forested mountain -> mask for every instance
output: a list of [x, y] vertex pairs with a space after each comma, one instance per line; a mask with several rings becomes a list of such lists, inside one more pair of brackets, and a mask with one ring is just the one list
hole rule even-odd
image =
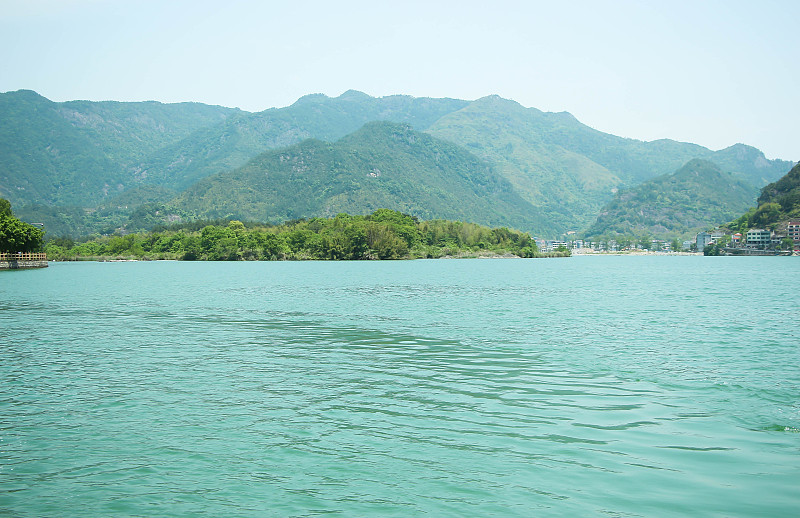
[[23, 90], [0, 94], [0, 196], [7, 198], [18, 207], [29, 204], [94, 206], [101, 201], [142, 181], [142, 173], [136, 164], [152, 153], [165, 146], [178, 141], [200, 128], [217, 124], [238, 110], [195, 103], [165, 104], [154, 102], [129, 103], [76, 101], [55, 103], [31, 91]]
[[784, 212], [789, 213], [795, 211], [800, 205], [800, 163], [798, 163], [785, 175], [779, 180], [768, 185], [763, 188], [757, 201], [759, 205], [766, 203], [778, 203]]
[[[195, 194], [210, 184], [195, 185], [198, 181], [239, 168], [264, 152], [293, 146], [310, 138], [331, 143], [341, 153], [338, 140], [375, 120], [407, 124], [476, 155], [475, 169], [463, 174], [475, 179], [484, 174], [488, 185], [505, 178], [503, 202], [489, 196], [484, 203], [499, 204], [494, 212], [474, 211], [490, 218], [477, 223], [498, 225], [507, 220], [529, 225], [521, 229], [552, 236], [588, 227], [618, 188], [630, 188], [659, 175], [673, 171], [692, 158], [706, 158], [758, 188], [779, 178], [793, 164], [779, 160], [767, 160], [759, 150], [740, 144], [715, 152], [700, 146], [666, 140], [645, 142], [606, 134], [583, 125], [568, 113], [548, 113], [494, 96], [471, 101], [393, 96], [375, 98], [352, 90], [334, 98], [318, 94], [305, 96], [290, 106], [256, 113], [194, 103], [169, 104], [72, 101], [58, 104], [27, 90], [0, 94], [0, 195], [12, 201], [20, 218], [46, 223], [50, 233], [112, 232], [116, 228], [157, 223], [164, 219], [170, 200], [179, 195], [181, 209], [171, 206], [175, 218], [231, 211], [232, 200], [211, 200]], [[360, 184], [358, 196], [336, 184], [343, 176], [326, 172], [313, 181], [314, 192], [305, 190], [307, 200], [327, 200], [318, 210], [355, 210], [359, 206], [343, 192], [374, 204], [390, 199], [399, 206], [428, 211], [423, 217], [455, 217], [450, 212], [438, 214], [439, 208], [450, 207], [459, 187], [435, 184], [442, 196], [429, 196], [434, 186], [424, 183], [389, 193]], [[427, 171], [425, 147], [407, 150], [422, 153], [417, 157], [403, 156], [403, 162]], [[293, 209], [285, 207], [267, 217], [272, 221], [285, 213], [306, 213], [315, 204], [310, 202]], [[405, 177], [409, 183], [434, 178], [408, 171]], [[262, 203], [257, 211], [251, 207], [237, 212], [266, 214]], [[382, 160], [383, 168], [390, 170], [401, 167]], [[202, 205], [191, 208], [190, 200], [195, 200]], [[422, 196], [400, 200], [399, 195]], [[339, 198], [328, 196], [339, 189]], [[219, 185], [214, 192], [227, 192]]]
[[728, 225], [733, 229], [743, 232], [756, 227], [765, 228], [773, 230], [785, 230], [785, 224], [790, 220], [800, 220], [800, 163], [797, 163], [789, 172], [776, 182], [769, 184], [762, 189], [757, 201], [758, 205]]
[[508, 182], [494, 172], [490, 166], [465, 150], [453, 144], [413, 130], [410, 126], [386, 122], [373, 122], [332, 144], [312, 139], [284, 149], [265, 152], [240, 168], [203, 179], [182, 193], [171, 205], [185, 214], [193, 210], [196, 217], [211, 219], [230, 217], [240, 219], [278, 223], [286, 220], [316, 216], [329, 217], [341, 212], [364, 215], [380, 208], [388, 208], [426, 219], [440, 218], [483, 222], [496, 226], [506, 226], [544, 231], [534, 209], [517, 194]]
[[416, 98], [408, 96], [394, 96], [374, 98], [360, 92], [349, 91], [333, 99], [320, 94], [305, 96], [289, 107], [272, 109], [257, 113], [241, 113], [215, 126], [202, 129], [180, 141], [159, 151], [141, 164], [141, 168], [148, 176], [148, 183], [156, 183], [172, 189], [182, 190], [201, 178], [238, 167], [265, 150], [289, 146], [310, 138], [331, 142], [357, 130], [370, 121], [387, 121], [407, 123], [422, 131], [443, 115], [465, 106], [469, 102], [451, 99]]
[[722, 224], [743, 211], [751, 204], [757, 193], [757, 189], [739, 178], [722, 170], [715, 163], [694, 158], [673, 174], [659, 176], [630, 189], [619, 191], [614, 198], [601, 212], [596, 221], [584, 234], [587, 239], [605, 238], [610, 239], [622, 236], [651, 237], [664, 239], [687, 238], [710, 226]]
[[548, 143], [545, 134], [544, 114], [534, 109], [526, 109], [515, 102], [492, 96], [477, 100], [466, 107], [441, 118], [429, 130], [432, 135], [461, 145], [495, 166], [498, 172], [508, 180], [526, 201], [532, 204], [554, 234], [586, 226], [605, 201], [611, 197], [613, 189], [623, 182], [615, 173], [582, 155], [560, 146]]
[[651, 178], [674, 171], [692, 158], [706, 158], [756, 187], [780, 176], [790, 163], [782, 160], [767, 160], [761, 152], [749, 146], [738, 145], [716, 152], [697, 145], [665, 140], [646, 142], [618, 137], [600, 132], [582, 124], [569, 113], [545, 113], [496, 96], [491, 96], [476, 101], [462, 109], [442, 117], [428, 131], [435, 136], [460, 144], [496, 166], [499, 173], [506, 177], [525, 199], [534, 205], [551, 228], [560, 232], [585, 228], [594, 220], [598, 212], [618, 187], [631, 187]]

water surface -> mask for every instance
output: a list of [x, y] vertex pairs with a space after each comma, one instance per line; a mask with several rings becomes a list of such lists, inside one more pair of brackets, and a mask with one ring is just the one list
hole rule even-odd
[[800, 513], [800, 334], [797, 324], [799, 261], [794, 258], [611, 257], [546, 260], [448, 260], [395, 262], [137, 263], [52, 263], [49, 269], [0, 273], [0, 515], [17, 516], [506, 516], [788, 516]]

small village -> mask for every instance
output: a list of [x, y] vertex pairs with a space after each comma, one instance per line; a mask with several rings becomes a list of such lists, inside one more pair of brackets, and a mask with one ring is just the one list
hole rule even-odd
[[549, 252], [564, 248], [574, 254], [613, 253], [691, 253], [708, 255], [709, 250], [713, 250], [712, 255], [748, 255], [753, 256], [800, 255], [800, 220], [788, 222], [785, 226], [772, 230], [758, 228], [750, 229], [744, 234], [720, 228], [696, 234], [695, 239], [681, 242], [655, 239], [635, 241], [631, 239], [623, 240], [605, 240], [593, 241], [580, 239], [564, 240], [555, 240], [535, 239], [540, 251]]

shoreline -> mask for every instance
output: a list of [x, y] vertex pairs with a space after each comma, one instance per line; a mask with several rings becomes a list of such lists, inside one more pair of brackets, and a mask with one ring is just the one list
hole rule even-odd
[[596, 251], [574, 251], [572, 255], [575, 256], [601, 256], [614, 255], [651, 256], [703, 256], [703, 252], [677, 252], [655, 251], [640, 250], [632, 251]]

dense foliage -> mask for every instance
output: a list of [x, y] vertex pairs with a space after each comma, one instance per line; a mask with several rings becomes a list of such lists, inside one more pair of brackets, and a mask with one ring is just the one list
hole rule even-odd
[[585, 233], [586, 239], [615, 238], [622, 236], [650, 237], [661, 239], [686, 239], [711, 226], [722, 224], [746, 208], [756, 196], [757, 191], [754, 187], [723, 171], [713, 163], [696, 159], [689, 162], [673, 174], [660, 176], [629, 190], [620, 191], [598, 216], [597, 220]]
[[510, 254], [522, 257], [540, 257], [537, 246], [529, 234], [502, 227], [493, 229], [475, 224], [443, 220], [421, 221], [414, 217], [387, 209], [380, 209], [367, 216], [353, 216], [342, 213], [332, 218], [301, 219], [274, 226], [259, 224], [246, 224], [237, 220], [206, 225], [198, 229], [196, 223], [169, 227], [152, 232], [102, 237], [79, 243], [64, 239], [54, 239], [47, 244], [46, 250], [50, 259], [67, 260], [86, 258], [118, 258], [208, 260], [303, 260], [307, 259], [338, 260], [394, 259], [493, 254]]
[[10, 253], [25, 252], [34, 252], [38, 251], [42, 248], [44, 231], [34, 226], [21, 221], [13, 215], [10, 202], [7, 200], [0, 198], [0, 252]]
[[752, 228], [761, 228], [774, 230], [791, 219], [800, 219], [800, 163], [798, 163], [785, 175], [777, 181], [764, 187], [758, 199], [758, 207], [751, 209], [728, 225], [731, 229], [743, 233]]

